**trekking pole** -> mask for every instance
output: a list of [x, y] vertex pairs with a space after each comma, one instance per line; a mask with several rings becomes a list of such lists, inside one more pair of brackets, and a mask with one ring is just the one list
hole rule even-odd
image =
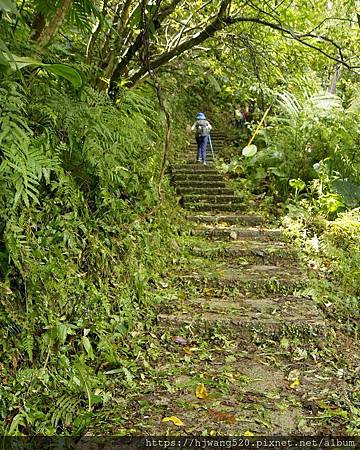
[[213, 161], [214, 159], [214, 151], [212, 142], [211, 137], [209, 134], [209, 141], [212, 155]]

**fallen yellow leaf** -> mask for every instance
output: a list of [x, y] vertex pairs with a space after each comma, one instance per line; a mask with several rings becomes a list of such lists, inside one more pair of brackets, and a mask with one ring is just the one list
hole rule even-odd
[[250, 431], [245, 431], [244, 434], [244, 436], [255, 436], [253, 435], [255, 434]]
[[295, 379], [292, 384], [291, 383], [289, 387], [293, 389], [296, 389], [300, 384], [300, 383], [299, 379]]
[[187, 347], [183, 347], [183, 350], [186, 355], [192, 355], [192, 349], [186, 346]]
[[196, 397], [200, 399], [204, 399], [208, 397], [208, 394], [206, 389], [203, 383], [201, 383], [197, 385], [196, 390]]
[[184, 426], [184, 424], [181, 419], [180, 419], [175, 416], [171, 416], [169, 417], [164, 417], [162, 420], [162, 422], [169, 422], [169, 421], [173, 422], [176, 426]]

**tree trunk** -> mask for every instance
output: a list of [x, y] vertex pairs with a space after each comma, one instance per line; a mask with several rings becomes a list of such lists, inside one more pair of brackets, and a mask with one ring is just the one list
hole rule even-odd
[[134, 0], [126, 0], [121, 13], [118, 9], [116, 19], [118, 22], [116, 31], [117, 39], [113, 44], [113, 48], [111, 48], [111, 34], [109, 37], [102, 50], [103, 54], [104, 62], [102, 66], [104, 70], [102, 76], [96, 80], [96, 88], [100, 91], [106, 91], [109, 87], [113, 73], [118, 63], [118, 59], [116, 55], [119, 55], [123, 46], [126, 28], [130, 15], [131, 7]]
[[[94, 28], [88, 43], [86, 51], [86, 60], [89, 64], [91, 62], [93, 57], [95, 44], [100, 33], [102, 28], [102, 22], [100, 19]], [[107, 13], [108, 0], [104, 0], [102, 11], [102, 16], [104, 20], [105, 20]]]
[[328, 88], [328, 93], [331, 94], [335, 95], [336, 93], [337, 83], [339, 80], [341, 76], [343, 66], [342, 66], [339, 64], [338, 64], [335, 69], [335, 71], [332, 77], [332, 79], [329, 87]]
[[42, 30], [37, 40], [36, 41], [39, 47], [45, 47], [56, 34], [63, 22], [72, 4], [73, 0], [60, 0], [59, 5], [54, 16], [51, 20]]

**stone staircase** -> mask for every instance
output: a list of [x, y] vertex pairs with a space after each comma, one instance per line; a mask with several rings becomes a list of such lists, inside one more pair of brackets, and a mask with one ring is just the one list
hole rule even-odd
[[[205, 316], [207, 322], [233, 322], [247, 324], [252, 327], [271, 325], [280, 328], [287, 324], [297, 323], [303, 327], [322, 329], [324, 323], [313, 301], [295, 294], [306, 284], [306, 279], [294, 259], [294, 254], [289, 244], [285, 242], [280, 230], [265, 224], [262, 216], [246, 213], [246, 206], [233, 190], [227, 187], [225, 178], [215, 167], [214, 161], [207, 166], [190, 161], [196, 157], [196, 146], [194, 142], [185, 156], [189, 159], [174, 163], [172, 170], [173, 183], [184, 208], [191, 213], [186, 218], [191, 224], [189, 251], [194, 266], [190, 273], [182, 270], [177, 280], [179, 289], [191, 285], [196, 293], [196, 299], [187, 297], [180, 311], [171, 311], [171, 320], [176, 324], [203, 321]], [[219, 151], [225, 139], [223, 134], [218, 132], [213, 138]], [[212, 294], [207, 302], [203, 292], [210, 289]], [[170, 312], [167, 308], [167, 313], [159, 318], [168, 321]], [[231, 305], [232, 314], [228, 314], [224, 304]], [[195, 305], [200, 313], [195, 316], [193, 309]]]
[[[193, 145], [184, 161], [177, 161], [172, 168], [172, 179], [177, 192], [181, 197], [189, 228], [179, 260], [174, 268], [169, 268], [169, 279], [164, 290], [170, 289], [168, 300], [160, 303], [158, 316], [159, 334], [152, 336], [164, 351], [156, 353], [157, 366], [152, 368], [155, 384], [151, 386], [146, 382], [147, 391], [137, 402], [141, 409], [141, 417], [134, 428], [138, 434], [167, 435], [177, 434], [213, 436], [230, 435], [278, 435], [319, 434], [323, 432], [321, 422], [311, 417], [316, 409], [316, 392], [329, 392], [327, 379], [316, 375], [328, 371], [328, 361], [323, 366], [315, 359], [305, 363], [301, 356], [309, 341], [313, 347], [312, 339], [322, 339], [325, 335], [325, 323], [313, 300], [302, 292], [309, 282], [289, 242], [284, 239], [280, 230], [265, 223], [261, 216], [247, 213], [247, 207], [226, 184], [226, 180], [211, 164], [207, 167], [193, 162], [196, 155]], [[345, 389], [340, 380], [331, 379], [338, 392]], [[202, 397], [197, 394], [199, 386], [204, 386], [207, 391]], [[181, 419], [178, 424], [171, 422], [170, 418]], [[291, 347], [293, 338], [299, 347]], [[293, 348], [300, 348], [298, 355]], [[218, 134], [217, 146], [221, 142]]]
[[[171, 170], [174, 183], [178, 194], [182, 196], [182, 205], [187, 209], [198, 211], [240, 211], [244, 208], [242, 202], [232, 189], [226, 187], [224, 177], [218, 172], [213, 163], [209, 144], [207, 151], [208, 165], [204, 165], [196, 161], [196, 143], [189, 145], [189, 150], [180, 155], [177, 155], [177, 160], [173, 165]], [[224, 134], [220, 132], [214, 132], [211, 137], [215, 152], [220, 150], [225, 140]]]

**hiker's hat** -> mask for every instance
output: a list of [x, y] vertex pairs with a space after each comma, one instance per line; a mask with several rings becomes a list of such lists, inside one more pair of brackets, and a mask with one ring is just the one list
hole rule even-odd
[[199, 112], [196, 117], [197, 120], [204, 120], [206, 118], [204, 113], [200, 112]]

